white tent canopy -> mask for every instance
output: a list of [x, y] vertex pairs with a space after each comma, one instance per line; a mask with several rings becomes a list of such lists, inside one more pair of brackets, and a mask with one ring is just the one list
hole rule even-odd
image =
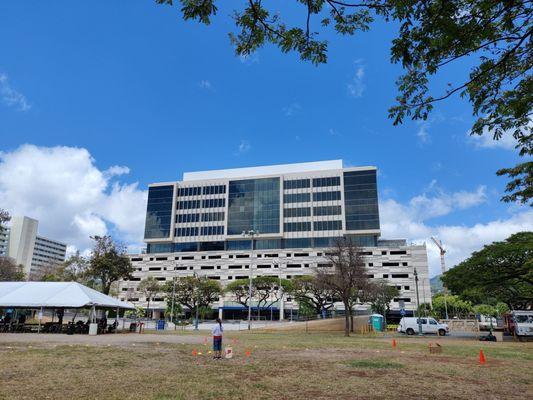
[[131, 309], [135, 308], [131, 303], [125, 302], [99, 292], [76, 282], [0, 282], [0, 308], [74, 308], [93, 307]]

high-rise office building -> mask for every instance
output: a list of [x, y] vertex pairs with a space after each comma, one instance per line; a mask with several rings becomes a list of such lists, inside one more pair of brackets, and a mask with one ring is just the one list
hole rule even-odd
[[[131, 257], [136, 270], [132, 281], [121, 283], [122, 297], [142, 302], [143, 295], [135, 292], [136, 282], [151, 274], [161, 281], [171, 280], [175, 277], [196, 274], [219, 280], [224, 284], [248, 275], [247, 269], [251, 263], [255, 274], [286, 278], [315, 273], [318, 266], [329, 262], [324, 252], [339, 238], [349, 238], [365, 249], [365, 256], [370, 277], [388, 279], [391, 285], [398, 287], [401, 294], [391, 305], [396, 309], [403, 307], [408, 310], [416, 309], [413, 276], [415, 266], [420, 276], [422, 301], [430, 301], [427, 257], [425, 245], [407, 245], [405, 240], [381, 241], [377, 185], [377, 169], [373, 167], [358, 167], [344, 168], [341, 160], [185, 173], [182, 181], [153, 184], [149, 186], [145, 230], [146, 254]], [[249, 261], [253, 241], [242, 235], [251, 230], [255, 231], [255, 260]], [[230, 298], [224, 298], [216, 307], [226, 310], [226, 305], [232, 303]], [[155, 299], [154, 308], [165, 307], [161, 299]], [[289, 301], [277, 308], [292, 307]]]
[[24, 216], [15, 216], [11, 219], [9, 228], [3, 228], [3, 233], [0, 231], [0, 253], [2, 250], [1, 244], [4, 243], [4, 255], [12, 258], [17, 265], [23, 265], [26, 276], [29, 277], [36, 275], [45, 267], [60, 263], [65, 260], [66, 252], [66, 244], [37, 235], [38, 229], [38, 221], [34, 219]]

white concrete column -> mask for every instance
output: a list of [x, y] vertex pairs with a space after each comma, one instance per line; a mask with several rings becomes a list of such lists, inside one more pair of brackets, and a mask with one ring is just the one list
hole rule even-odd
[[279, 305], [279, 320], [282, 321], [284, 320], [284, 295], [283, 295], [280, 300]]
[[223, 315], [224, 299], [221, 297], [219, 300], [218, 316], [222, 321]]

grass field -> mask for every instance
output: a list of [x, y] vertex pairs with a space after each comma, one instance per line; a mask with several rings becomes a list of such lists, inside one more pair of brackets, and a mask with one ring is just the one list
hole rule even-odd
[[[203, 343], [205, 335], [113, 335], [114, 341], [103, 337], [97, 342], [69, 344], [69, 336], [54, 335], [56, 342], [47, 341], [47, 335], [28, 335], [10, 341], [10, 335], [2, 335], [0, 343], [0, 399], [280, 399], [355, 399], [359, 398], [416, 399], [421, 398], [444, 399], [473, 399], [533, 398], [533, 343], [484, 343], [446, 338], [396, 338], [398, 346], [393, 350], [390, 338], [355, 336], [346, 339], [339, 334], [263, 333], [229, 333], [224, 342], [233, 346], [235, 354], [234, 359], [214, 361]], [[437, 341], [443, 346], [443, 354], [429, 354], [428, 343]], [[478, 357], [482, 347], [488, 364], [479, 366]], [[202, 354], [193, 357], [193, 348]], [[245, 357], [246, 349], [251, 351], [250, 357]], [[24, 342], [31, 336], [33, 343]]]

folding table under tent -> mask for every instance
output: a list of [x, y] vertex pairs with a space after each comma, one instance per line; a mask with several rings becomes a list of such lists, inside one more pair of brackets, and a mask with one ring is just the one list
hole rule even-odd
[[136, 307], [129, 302], [125, 302], [99, 292], [76, 282], [0, 282], [0, 308], [11, 308], [42, 309], [61, 308], [68, 309], [91, 308], [93, 317], [94, 316], [96, 308], [117, 310], [117, 317], [119, 309], [127, 309], [132, 310]]

